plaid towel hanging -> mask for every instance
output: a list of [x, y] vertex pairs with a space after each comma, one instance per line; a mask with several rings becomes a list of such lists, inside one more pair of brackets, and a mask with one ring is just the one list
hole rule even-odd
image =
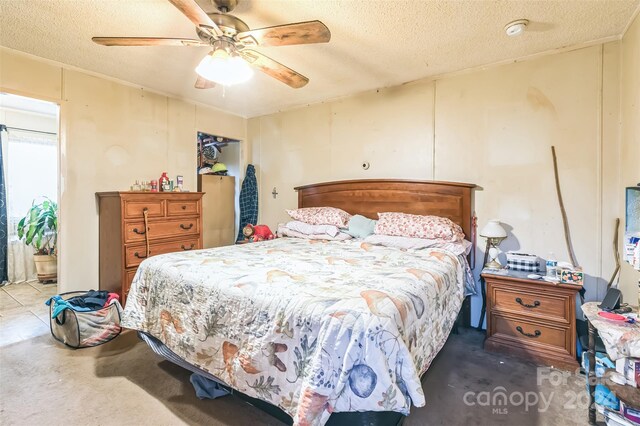
[[244, 236], [241, 229], [248, 224], [256, 225], [258, 218], [258, 189], [254, 166], [250, 163], [247, 167], [245, 178], [242, 184], [239, 200], [240, 212], [240, 229], [237, 237], [237, 241], [243, 240]]

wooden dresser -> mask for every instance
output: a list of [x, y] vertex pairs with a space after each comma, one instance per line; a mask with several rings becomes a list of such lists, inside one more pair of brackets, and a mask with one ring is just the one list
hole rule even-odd
[[[99, 205], [99, 289], [119, 293], [123, 306], [139, 264], [147, 257], [147, 237], [149, 244], [149, 256], [202, 248], [202, 208], [201, 201], [203, 193], [197, 192], [182, 193], [172, 192], [96, 192]], [[145, 230], [144, 214], [147, 211], [147, 226]]]
[[576, 351], [575, 301], [577, 291], [582, 287], [576, 285], [551, 283], [541, 280], [533, 280], [526, 278], [526, 274], [513, 273], [507, 276], [483, 273], [482, 277], [486, 283], [487, 303], [487, 338], [485, 342], [485, 350], [511, 354], [523, 357], [536, 362], [561, 368], [572, 369], [577, 368]]

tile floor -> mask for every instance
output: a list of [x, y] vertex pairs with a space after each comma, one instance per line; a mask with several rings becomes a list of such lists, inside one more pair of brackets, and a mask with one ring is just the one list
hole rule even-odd
[[49, 308], [43, 303], [49, 298], [57, 293], [57, 283], [43, 285], [37, 281], [32, 281], [15, 284], [11, 284], [0, 287], [0, 347], [44, 334], [49, 333], [49, 321], [48, 316]]

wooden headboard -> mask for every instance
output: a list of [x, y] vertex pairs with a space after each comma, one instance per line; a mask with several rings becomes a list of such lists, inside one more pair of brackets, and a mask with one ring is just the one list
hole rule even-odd
[[428, 181], [391, 180], [385, 179], [374, 179], [370, 180], [356, 180], [329, 182], [307, 185], [294, 188], [298, 193], [298, 207], [336, 207], [344, 210], [352, 214], [358, 214], [377, 220], [379, 212], [400, 212], [423, 215], [434, 215], [448, 218], [461, 226], [468, 240], [472, 240], [472, 190], [477, 185], [464, 183]]

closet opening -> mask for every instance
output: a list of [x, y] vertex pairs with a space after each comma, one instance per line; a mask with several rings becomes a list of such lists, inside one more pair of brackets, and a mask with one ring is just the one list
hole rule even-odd
[[[1, 288], [0, 293], [1, 300], [0, 311], [12, 308], [23, 326], [37, 319], [43, 327], [48, 325], [48, 310], [43, 302], [57, 293], [57, 249], [59, 174], [58, 166], [59, 132], [59, 105], [41, 100], [0, 92], [0, 141], [1, 145], [0, 162], [0, 261]], [[15, 338], [11, 332], [11, 323], [3, 323], [3, 338]], [[24, 335], [26, 328], [22, 327], [20, 334]]]
[[241, 177], [241, 140], [201, 132], [197, 132], [197, 161], [198, 167], [197, 190], [205, 193], [202, 200], [203, 218], [203, 248], [210, 248], [234, 244], [238, 232], [239, 200]]

